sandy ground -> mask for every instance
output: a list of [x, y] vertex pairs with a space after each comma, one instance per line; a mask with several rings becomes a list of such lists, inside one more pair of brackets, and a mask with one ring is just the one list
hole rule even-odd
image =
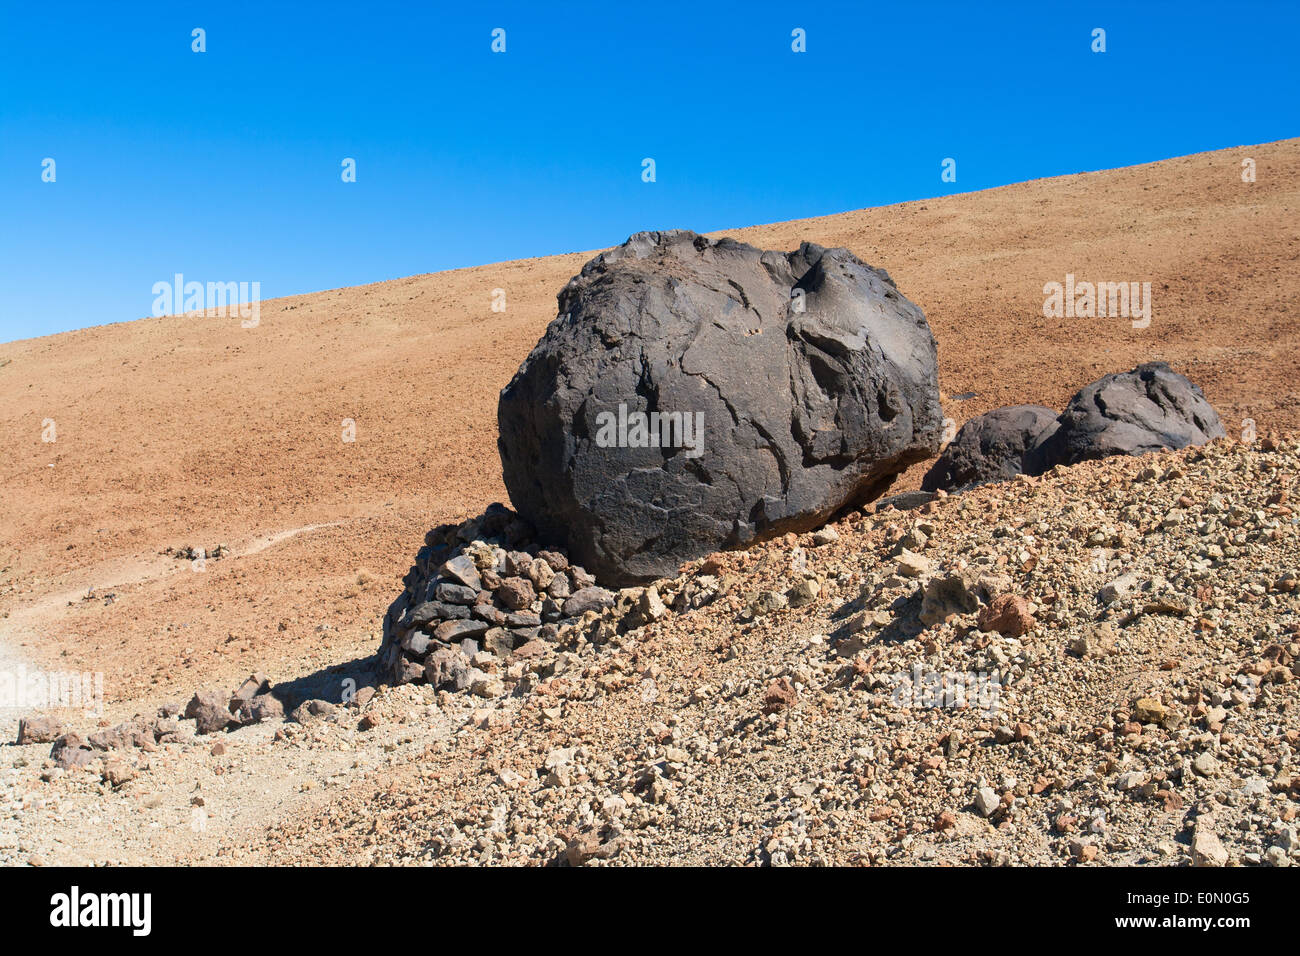
[[[555, 294], [593, 253], [583, 252], [427, 275], [264, 302], [257, 328], [242, 328], [238, 318], [197, 315], [149, 319], [0, 345], [0, 428], [5, 496], [0, 512], [0, 642], [5, 658], [40, 668], [103, 673], [110, 715], [129, 714], [211, 683], [231, 685], [255, 668], [282, 682], [363, 660], [378, 646], [378, 622], [426, 529], [504, 499], [495, 442], [496, 396], [554, 316]], [[1161, 358], [1201, 385], [1233, 433], [1249, 417], [1260, 430], [1300, 428], [1296, 317], [1300, 291], [1300, 139], [945, 198], [719, 233], [783, 251], [803, 240], [844, 246], [892, 275], [901, 290], [924, 309], [938, 340], [946, 413], [958, 422], [996, 406], [1024, 401], [1060, 407], [1075, 389], [1102, 374]], [[1155, 309], [1149, 329], [1135, 329], [1124, 319], [1043, 318], [1043, 285], [1071, 273], [1083, 281], [1151, 281]], [[164, 551], [220, 545], [231, 552], [201, 567]], [[1240, 182], [1240, 161], [1249, 155], [1259, 164], [1256, 183]], [[17, 713], [0, 714], [0, 736], [13, 733]], [[508, 294], [505, 313], [490, 309], [496, 287]], [[355, 442], [342, 440], [347, 419], [355, 421]], [[920, 482], [917, 468], [900, 485]]]

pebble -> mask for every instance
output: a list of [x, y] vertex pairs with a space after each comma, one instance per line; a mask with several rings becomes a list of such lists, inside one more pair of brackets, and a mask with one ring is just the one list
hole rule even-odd
[[982, 787], [977, 790], [974, 803], [977, 810], [983, 817], [989, 817], [997, 810], [1001, 802], [1000, 798], [996, 791], [989, 787]]

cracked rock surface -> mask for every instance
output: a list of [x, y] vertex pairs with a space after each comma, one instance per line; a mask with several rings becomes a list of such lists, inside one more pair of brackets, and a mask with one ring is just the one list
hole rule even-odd
[[923, 479], [922, 489], [954, 491], [993, 481], [1008, 480], [1022, 473], [1037, 477], [1057, 465], [1067, 465], [1119, 455], [1133, 456], [1203, 444], [1227, 436], [1217, 413], [1198, 386], [1162, 362], [1148, 362], [1126, 372], [1106, 375], [1077, 391], [1060, 416], [1040, 405], [1021, 405], [998, 408], [967, 421]]
[[922, 483], [923, 490], [955, 490], [992, 481], [1008, 480], [1023, 472], [1025, 453], [1056, 423], [1057, 413], [1051, 409], [1037, 405], [1018, 405], [998, 408], [967, 421], [944, 450], [936, 463], [927, 473]]
[[1026, 471], [1036, 475], [1057, 464], [1070, 465], [1114, 455], [1135, 455], [1202, 444], [1227, 436], [1216, 411], [1205, 398], [1200, 388], [1162, 362], [1149, 362], [1123, 373], [1109, 374], [1083, 388], [1073, 397], [1058, 420], [1057, 428], [1043, 436], [1026, 457]]
[[503, 477], [515, 509], [547, 539], [563, 542], [575, 560], [612, 585], [639, 583], [672, 574], [683, 561], [791, 532], [805, 531], [885, 493], [898, 472], [937, 453], [941, 427], [935, 342], [922, 311], [900, 294], [886, 273], [869, 267], [847, 251], [805, 243], [792, 253], [767, 252], [730, 239], [712, 240], [688, 231], [640, 233], [587, 263], [559, 294], [559, 314], [501, 395], [498, 410]]

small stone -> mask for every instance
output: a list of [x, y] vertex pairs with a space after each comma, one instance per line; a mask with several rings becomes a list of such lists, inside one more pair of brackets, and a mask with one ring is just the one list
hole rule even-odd
[[496, 781], [502, 786], [508, 789], [512, 789], [520, 785], [525, 779], [522, 775], [509, 769], [503, 769], [497, 773]]
[[113, 757], [106, 760], [102, 773], [103, 780], [115, 789], [132, 780], [137, 776], [137, 770], [133, 765], [120, 758]]
[[510, 631], [500, 628], [492, 628], [483, 635], [483, 646], [485, 650], [494, 655], [501, 658], [509, 657], [514, 649], [515, 636]]
[[438, 570], [441, 574], [454, 580], [476, 592], [482, 590], [482, 581], [478, 568], [470, 557], [463, 554], [446, 561]]
[[1102, 587], [1098, 594], [1098, 599], [1104, 604], [1110, 604], [1132, 593], [1139, 583], [1139, 576], [1131, 572], [1120, 576]]
[[451, 582], [441, 582], [436, 587], [434, 593], [434, 603], [457, 605], [474, 605], [479, 591], [465, 585]]
[[507, 608], [514, 611], [526, 609], [538, 598], [532, 583], [524, 577], [511, 577], [505, 579], [495, 593], [500, 602]]
[[74, 733], [66, 733], [54, 741], [51, 750], [51, 756], [55, 761], [57, 766], [64, 770], [69, 770], [88, 766], [96, 759], [96, 755], [83, 738]]
[[788, 604], [792, 608], [798, 608], [805, 607], [814, 603], [820, 594], [820, 585], [815, 579], [807, 578], [796, 583], [787, 593]]
[[1072, 856], [1080, 862], [1091, 862], [1096, 859], [1098, 852], [1098, 848], [1095, 843], [1077, 840], [1071, 840], [1069, 847]]
[[532, 560], [524, 573], [537, 591], [541, 592], [547, 590], [555, 576], [555, 572], [548, 562], [539, 557]]
[[237, 711], [239, 707], [261, 694], [269, 692], [270, 688], [270, 680], [266, 675], [259, 672], [253, 672], [240, 686], [234, 693], [230, 706], [231, 711]]
[[1146, 781], [1146, 774], [1136, 771], [1131, 771], [1121, 775], [1116, 782], [1117, 789], [1121, 791], [1128, 791], [1142, 786]]
[[458, 649], [442, 648], [431, 653], [425, 663], [424, 674], [428, 683], [437, 689], [445, 689], [459, 691], [464, 690], [469, 684], [469, 672], [468, 661], [464, 653]]
[[403, 650], [416, 657], [422, 657], [427, 652], [431, 639], [428, 635], [420, 631], [412, 631], [400, 642]]
[[765, 590], [754, 596], [746, 605], [741, 616], [747, 619], [764, 616], [773, 612], [784, 609], [789, 606], [789, 602], [785, 594], [770, 590]]
[[442, 622], [435, 630], [434, 636], [438, 641], [449, 644], [459, 642], [485, 634], [489, 629], [488, 623], [480, 620], [455, 620]]
[[840, 536], [834, 527], [826, 526], [813, 533], [812, 544], [818, 547], [827, 545], [835, 542], [839, 540]]
[[967, 575], [959, 573], [933, 577], [925, 586], [919, 616], [921, 623], [928, 627], [942, 623], [950, 617], [974, 612], [978, 606], [978, 598], [972, 593]]
[[638, 611], [641, 620], [647, 623], [660, 620], [666, 615], [667, 609], [662, 600], [656, 587], [652, 585], [645, 588], [638, 601]]
[[1192, 867], [1222, 867], [1227, 865], [1229, 859], [1228, 854], [1218, 837], [1211, 829], [1202, 825], [1198, 825], [1195, 830], [1192, 842], [1191, 853]]
[[505, 626], [509, 615], [493, 605], [488, 603], [474, 604], [471, 612], [473, 617], [487, 623], [491, 626]]
[[273, 719], [282, 719], [284, 715], [284, 707], [282, 702], [270, 693], [263, 693], [254, 697], [245, 705], [241, 709], [239, 715], [241, 722], [248, 724], [253, 724]]
[[491, 699], [499, 697], [505, 693], [505, 685], [501, 679], [493, 675], [485, 675], [474, 680], [470, 686], [471, 693], [478, 697]]
[[598, 612], [613, 605], [615, 601], [615, 593], [603, 588], [591, 586], [581, 588], [564, 601], [562, 608], [562, 612], [565, 617], [578, 617], [590, 610]]
[[1134, 705], [1134, 719], [1141, 724], [1159, 723], [1164, 719], [1166, 712], [1164, 705], [1156, 698], [1139, 698]]
[[1080, 658], [1096, 657], [1100, 649], [1090, 637], [1091, 636], [1085, 634], [1074, 638], [1070, 641], [1069, 648], [1071, 653]]
[[409, 618], [402, 619], [399, 626], [424, 627], [438, 621], [456, 619], [464, 619], [469, 617], [472, 609], [468, 606], [447, 603], [442, 601], [430, 600], [417, 605], [409, 614]]
[[21, 745], [36, 743], [51, 743], [65, 732], [63, 726], [58, 718], [48, 715], [36, 715], [19, 720], [16, 744]]
[[569, 568], [569, 562], [566, 556], [560, 552], [549, 550], [540, 550], [536, 556], [544, 561], [556, 572], [562, 572]]
[[577, 747], [554, 748], [545, 755], [543, 765], [544, 769], [552, 770], [572, 764], [577, 752]]
[[292, 711], [291, 718], [298, 723], [307, 723], [313, 718], [328, 718], [337, 713], [337, 707], [330, 702], [320, 699], [311, 699], [301, 704]]
[[183, 717], [195, 720], [197, 734], [209, 734], [223, 730], [236, 721], [228, 706], [228, 699], [224, 693], [213, 689], [206, 689], [197, 691], [186, 707]]
[[977, 811], [986, 818], [990, 816], [997, 810], [1001, 803], [1000, 798], [996, 791], [989, 787], [982, 787], [977, 791], [974, 803]]
[[538, 639], [533, 639], [527, 641], [513, 651], [516, 659], [528, 660], [540, 657], [548, 651], [549, 647], [545, 641]]
[[929, 559], [904, 548], [899, 556], [896, 565], [896, 572], [901, 576], [914, 578], [929, 573], [932, 565]]
[[1016, 594], [1001, 594], [978, 613], [977, 626], [984, 631], [995, 631], [1006, 636], [1019, 637], [1033, 628], [1035, 622], [1026, 599]]
[[797, 694], [788, 678], [782, 677], [772, 682], [768, 687], [765, 693], [763, 703], [763, 714], [769, 714], [781, 712], [793, 706], [797, 699]]
[[1218, 762], [1214, 756], [1208, 751], [1204, 751], [1197, 756], [1192, 762], [1192, 767], [1195, 773], [1204, 777], [1209, 777], [1213, 776], [1218, 772], [1219, 766]]

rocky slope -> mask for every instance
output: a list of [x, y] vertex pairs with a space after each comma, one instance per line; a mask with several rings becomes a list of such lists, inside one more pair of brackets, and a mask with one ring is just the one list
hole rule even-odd
[[[191, 693], [197, 684], [219, 679], [228, 689], [259, 668], [284, 681], [373, 652], [384, 611], [426, 530], [505, 500], [495, 425], [499, 392], [556, 316], [556, 294], [592, 255], [575, 252], [265, 301], [255, 330], [214, 314], [151, 318], [0, 346], [0, 437], [6, 450], [1, 473], [11, 508], [0, 508], [0, 641], [34, 665], [104, 673], [105, 695], [129, 710]], [[1145, 361], [1163, 360], [1201, 386], [1234, 437], [1250, 418], [1260, 430], [1300, 428], [1296, 307], [1300, 302], [1300, 140], [1293, 139], [911, 203], [720, 232], [764, 249], [794, 249], [804, 240], [846, 248], [889, 274], [924, 311], [937, 340], [944, 415], [956, 424], [999, 406], [1031, 402], [1059, 410], [1082, 383]], [[1044, 317], [1044, 283], [1069, 275], [1092, 281], [1152, 281], [1153, 319], [1143, 330], [1122, 319]], [[201, 572], [165, 553], [220, 544], [231, 552]], [[1240, 182], [1242, 158], [1258, 161], [1258, 182]], [[895, 487], [916, 487], [927, 464], [920, 464]], [[507, 311], [493, 312], [494, 288], [506, 291]], [[13, 733], [12, 715], [0, 711], [0, 732]], [[140, 312], [153, 300], [145, 284]]]
[[[708, 572], [719, 581], [712, 602], [594, 645], [580, 644], [529, 693], [486, 703], [407, 687], [376, 703], [382, 720], [401, 720], [414, 701], [433, 709], [457, 728], [420, 760], [348, 795], [322, 819], [285, 827], [260, 852], [342, 862], [921, 863], [1287, 864], [1300, 858], [1296, 818], [1300, 793], [1300, 721], [1291, 666], [1300, 652], [1300, 527], [1293, 509], [1300, 444], [1266, 441], [1256, 448], [1221, 440], [1202, 450], [1092, 463], [936, 501], [916, 511], [854, 516], [831, 533], [793, 538], [747, 554], [722, 555], [663, 589], [685, 593]], [[925, 698], [928, 675], [938, 672], [967, 691], [966, 707]]]
[[[363, 704], [271, 730], [263, 726], [223, 735], [238, 749], [248, 734], [298, 767], [330, 763], [332, 793], [264, 834], [226, 831], [212, 842], [209, 858], [337, 863], [1090, 864], [1288, 865], [1300, 861], [1300, 723], [1292, 668], [1300, 651], [1300, 519], [1295, 512], [1300, 441], [1267, 439], [1252, 445], [1222, 440], [1202, 449], [1080, 465], [936, 500], [913, 511], [858, 512], [832, 528], [710, 558], [655, 586], [666, 606], [653, 621], [620, 628], [617, 607], [591, 615], [543, 656], [500, 665], [501, 696], [490, 698], [414, 685], [382, 689]], [[33, 752], [21, 783], [65, 804], [94, 799], [90, 773], [34, 783], [41, 753]], [[208, 755], [212, 738], [161, 744], [169, 769]], [[111, 793], [128, 802], [160, 786], [148, 770]], [[50, 826], [29, 830], [27, 851], [59, 856]]]

